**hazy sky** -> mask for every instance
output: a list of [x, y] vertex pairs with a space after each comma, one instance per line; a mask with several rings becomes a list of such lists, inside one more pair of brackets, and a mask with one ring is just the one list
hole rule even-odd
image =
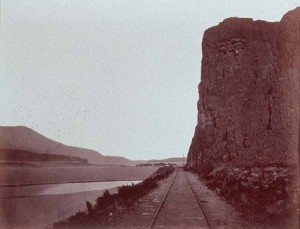
[[201, 54], [201, 42], [204, 30], [231, 16], [248, 17], [272, 21], [279, 21], [283, 14], [299, 5], [299, 0], [192, 0], [185, 1], [131, 0], [1, 0], [1, 13], [0, 125], [25, 125], [55, 140], [66, 144], [94, 149], [105, 155], [118, 155], [133, 159], [165, 158], [179, 156], [187, 153], [194, 131], [196, 123], [198, 94], [197, 87], [200, 80]]

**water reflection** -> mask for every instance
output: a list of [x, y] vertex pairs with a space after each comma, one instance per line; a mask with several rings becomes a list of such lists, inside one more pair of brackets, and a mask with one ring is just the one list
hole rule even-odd
[[136, 181], [116, 181], [94, 182], [72, 183], [54, 184], [38, 185], [26, 186], [4, 187], [0, 187], [0, 198], [14, 198], [29, 197], [49, 195], [56, 195], [61, 194], [76, 193], [89, 191], [109, 189], [119, 186], [126, 185], [136, 184], [142, 181], [138, 180]]

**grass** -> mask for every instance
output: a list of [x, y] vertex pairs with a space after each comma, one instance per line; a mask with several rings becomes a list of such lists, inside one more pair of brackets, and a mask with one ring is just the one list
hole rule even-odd
[[158, 186], [158, 181], [166, 178], [174, 171], [174, 167], [168, 166], [160, 168], [152, 175], [139, 184], [128, 186], [122, 186], [118, 188], [118, 192], [112, 195], [107, 189], [103, 194], [103, 195], [97, 198], [94, 205], [88, 201], [86, 203], [86, 210], [77, 212], [76, 214], [69, 217], [66, 220], [58, 222], [54, 224], [54, 228], [85, 228], [96, 227], [107, 221], [112, 214], [122, 211], [127, 208], [131, 206], [134, 202], [142, 197]]

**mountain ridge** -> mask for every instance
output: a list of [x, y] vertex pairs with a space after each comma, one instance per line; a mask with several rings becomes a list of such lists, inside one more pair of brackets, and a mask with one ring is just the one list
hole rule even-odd
[[24, 126], [0, 126], [0, 148], [5, 149], [16, 149], [29, 151], [38, 153], [53, 154], [79, 157], [85, 159], [87, 159], [89, 163], [94, 164], [111, 164], [130, 165], [133, 163], [131, 161], [123, 157], [105, 156], [98, 152], [94, 150], [78, 147], [65, 145], [49, 138], [28, 127]]
[[106, 156], [94, 150], [90, 149], [73, 146], [66, 145], [49, 138], [42, 134], [28, 127], [24, 126], [0, 126], [0, 149], [4, 149], [8, 150], [13, 149], [18, 150], [29, 151], [33, 153], [49, 154], [56, 155], [62, 155], [72, 157], [79, 157], [83, 159], [87, 159], [88, 163], [92, 164], [107, 165], [122, 165], [133, 166], [138, 164], [155, 163], [180, 163], [184, 160], [181, 158], [151, 159], [149, 160], [131, 160], [121, 156]]

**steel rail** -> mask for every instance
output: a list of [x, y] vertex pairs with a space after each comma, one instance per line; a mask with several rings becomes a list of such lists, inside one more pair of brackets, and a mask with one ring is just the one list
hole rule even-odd
[[151, 223], [148, 228], [151, 229], [152, 229], [155, 223], [156, 219], [157, 219], [160, 212], [170, 191], [170, 190], [173, 185], [173, 184], [178, 172], [178, 169], [176, 169], [176, 172], [172, 181], [171, 182], [170, 186], [169, 186], [167, 191], [164, 196], [162, 202], [161, 202], [159, 207]]

